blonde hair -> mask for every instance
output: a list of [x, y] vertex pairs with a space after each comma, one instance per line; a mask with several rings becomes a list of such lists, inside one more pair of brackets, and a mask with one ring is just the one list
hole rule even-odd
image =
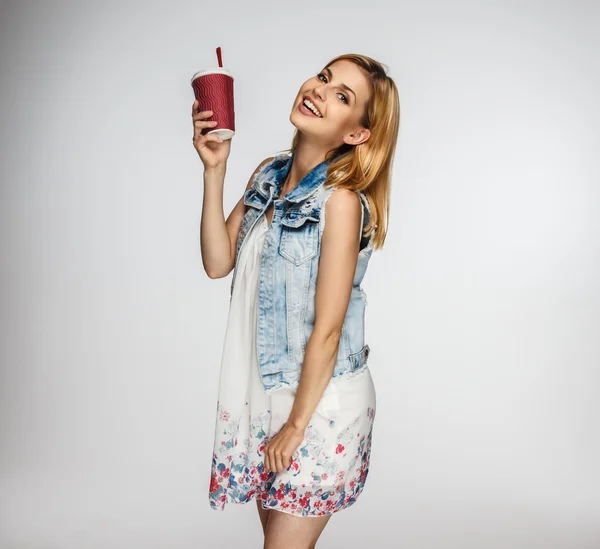
[[[381, 249], [386, 238], [389, 215], [392, 169], [399, 129], [400, 115], [400, 107], [398, 90], [392, 78], [387, 75], [387, 67], [367, 56], [358, 54], [342, 54], [330, 60], [326, 67], [339, 60], [345, 59], [354, 63], [362, 69], [369, 82], [371, 92], [360, 123], [372, 133], [368, 140], [357, 145], [344, 144], [328, 152], [327, 158], [330, 162], [327, 177], [324, 183], [326, 187], [334, 186], [362, 192], [367, 199], [370, 221], [365, 230], [364, 236], [369, 236], [374, 232], [372, 248]], [[296, 128], [289, 151], [295, 152], [300, 135]]]

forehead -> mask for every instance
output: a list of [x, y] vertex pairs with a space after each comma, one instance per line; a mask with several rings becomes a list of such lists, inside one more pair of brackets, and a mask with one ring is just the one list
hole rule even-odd
[[332, 73], [334, 80], [338, 83], [343, 83], [350, 87], [356, 94], [358, 103], [367, 99], [369, 91], [368, 81], [362, 69], [354, 63], [348, 60], [342, 59], [335, 62], [328, 66]]

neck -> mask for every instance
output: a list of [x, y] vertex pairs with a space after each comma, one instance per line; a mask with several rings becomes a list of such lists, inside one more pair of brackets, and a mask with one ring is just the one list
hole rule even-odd
[[327, 151], [321, 146], [303, 141], [301, 136], [298, 142], [294, 155], [291, 166], [283, 186], [284, 194], [291, 191], [310, 171], [325, 160]]

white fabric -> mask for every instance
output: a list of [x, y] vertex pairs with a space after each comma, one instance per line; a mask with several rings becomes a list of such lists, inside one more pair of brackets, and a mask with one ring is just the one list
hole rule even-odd
[[[295, 454], [293, 465], [288, 469], [272, 475], [266, 484], [263, 470], [264, 444], [280, 430], [288, 419], [297, 389], [285, 387], [270, 394], [265, 393], [259, 374], [256, 345], [257, 287], [259, 278], [261, 250], [269, 227], [264, 214], [248, 235], [240, 252], [223, 349], [217, 407], [210, 499], [211, 507], [222, 510], [227, 502], [244, 503], [258, 497], [263, 499], [263, 507], [299, 515], [319, 515], [332, 513], [351, 505], [361, 491], [368, 471], [371, 437], [376, 405], [375, 390], [368, 365], [359, 371], [331, 379], [305, 431], [305, 438]], [[233, 487], [227, 478], [231, 469], [240, 472]], [[287, 484], [285, 493], [278, 489]], [[273, 490], [268, 494], [272, 482]]]

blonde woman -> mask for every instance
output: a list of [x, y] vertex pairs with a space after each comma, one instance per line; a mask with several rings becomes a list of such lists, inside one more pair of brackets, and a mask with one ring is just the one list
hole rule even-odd
[[228, 321], [221, 365], [209, 498], [211, 508], [222, 511], [227, 503], [246, 503], [255, 499], [264, 534], [266, 549], [308, 549], [313, 547], [332, 515], [352, 505], [363, 490], [368, 473], [376, 403], [375, 389], [368, 364], [370, 348], [364, 337], [366, 296], [361, 284], [373, 251], [382, 248], [386, 236], [392, 167], [399, 127], [400, 109], [397, 87], [381, 64], [365, 55], [349, 54], [337, 56], [300, 86], [289, 117], [296, 129], [290, 149], [261, 161], [252, 175], [240, 199], [225, 221], [223, 210], [223, 188], [230, 143], [202, 131], [212, 126], [211, 111], [199, 112], [197, 101], [193, 104], [194, 145], [204, 166], [204, 197], [201, 225], [201, 249], [204, 268], [210, 278], [223, 278], [233, 271]]

